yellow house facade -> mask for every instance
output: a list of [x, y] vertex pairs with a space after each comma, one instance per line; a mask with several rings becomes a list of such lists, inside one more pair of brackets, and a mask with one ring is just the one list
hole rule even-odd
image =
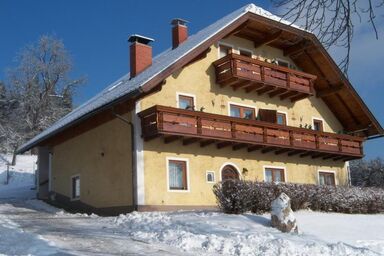
[[130, 38], [131, 72], [109, 86], [86, 105], [75, 110], [52, 127], [21, 147], [20, 152], [37, 146], [39, 150], [39, 197], [65, 207], [103, 214], [115, 214], [136, 210], [204, 209], [216, 207], [216, 200], [212, 190], [214, 184], [226, 179], [240, 179], [271, 182], [284, 182], [347, 186], [349, 182], [348, 161], [363, 157], [363, 141], [384, 133], [382, 128], [313, 34], [260, 14], [259, 8], [251, 4], [239, 9], [192, 36], [188, 36], [186, 21], [178, 19], [172, 22], [173, 48], [152, 59], [151, 38], [135, 35]]

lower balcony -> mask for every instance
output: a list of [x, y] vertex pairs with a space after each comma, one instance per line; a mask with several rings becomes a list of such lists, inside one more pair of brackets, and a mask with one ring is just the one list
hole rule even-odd
[[363, 138], [348, 135], [344, 135], [315, 131], [307, 129], [287, 126], [255, 120], [250, 120], [221, 115], [162, 106], [157, 105], [138, 113], [141, 119], [142, 133], [143, 138], [147, 141], [159, 137], [163, 137], [165, 143], [170, 143], [177, 140], [182, 140], [183, 145], [187, 146], [193, 143], [198, 143], [203, 147], [213, 144], [219, 149], [230, 146], [233, 150], [246, 149], [251, 152], [259, 149], [262, 153], [273, 152], [277, 155], [286, 154], [289, 156], [299, 155], [301, 157], [332, 159], [336, 161], [347, 161], [364, 157], [362, 148]]

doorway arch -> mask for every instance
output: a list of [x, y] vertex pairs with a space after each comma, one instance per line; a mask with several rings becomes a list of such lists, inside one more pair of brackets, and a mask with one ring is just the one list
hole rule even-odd
[[222, 168], [221, 169], [221, 180], [223, 181], [232, 179], [237, 180], [241, 179], [240, 178], [240, 174], [237, 168], [232, 164], [231, 164], [227, 163], [229, 164], [224, 164]]

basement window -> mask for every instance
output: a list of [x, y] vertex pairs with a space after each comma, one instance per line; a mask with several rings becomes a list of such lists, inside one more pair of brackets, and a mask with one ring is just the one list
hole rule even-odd
[[80, 198], [80, 175], [75, 175], [77, 176], [72, 176], [71, 180], [72, 200], [75, 200]]

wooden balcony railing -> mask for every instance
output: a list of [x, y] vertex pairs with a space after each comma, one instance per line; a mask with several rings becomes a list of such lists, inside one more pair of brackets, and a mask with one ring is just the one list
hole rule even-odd
[[216, 82], [222, 86], [231, 86], [235, 90], [242, 87], [248, 93], [255, 91], [260, 95], [266, 93], [271, 97], [280, 96], [281, 99], [289, 99], [293, 102], [310, 96], [314, 94], [313, 84], [316, 76], [299, 71], [280, 66], [237, 54], [232, 53], [218, 60], [213, 63], [216, 69]]
[[276, 154], [288, 153], [289, 156], [298, 154], [302, 157], [309, 156], [313, 158], [322, 157], [325, 159], [344, 160], [349, 160], [363, 157], [362, 144], [363, 138], [347, 135], [341, 135], [281, 125], [255, 120], [250, 120], [196, 111], [185, 110], [181, 109], [156, 105], [138, 114], [141, 119], [142, 131], [142, 135], [145, 140], [149, 140], [159, 136], [164, 136], [166, 143], [179, 139], [183, 139], [183, 144], [186, 145], [199, 141], [202, 147], [216, 142], [218, 148], [226, 146], [232, 146], [234, 150], [247, 147], [249, 151], [259, 149], [264, 153], [274, 150]]

